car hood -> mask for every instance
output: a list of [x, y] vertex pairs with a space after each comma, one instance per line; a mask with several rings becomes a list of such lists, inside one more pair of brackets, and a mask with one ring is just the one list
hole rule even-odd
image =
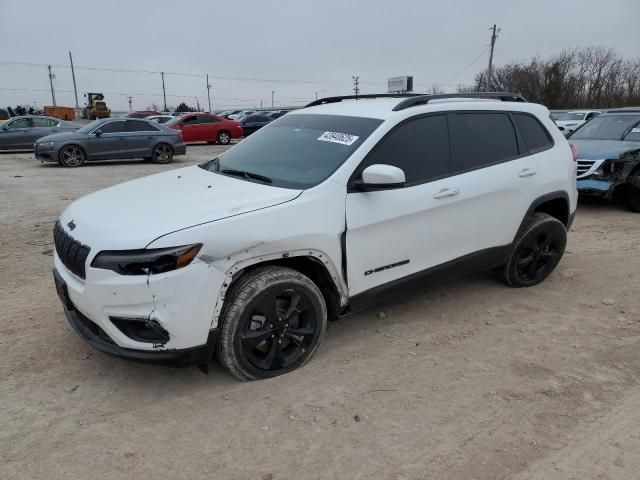
[[239, 215], [290, 201], [299, 196], [302, 191], [269, 186], [207, 171], [197, 165], [145, 177], [113, 186], [88, 195], [72, 203], [61, 215], [60, 220], [65, 229], [69, 230], [71, 220], [75, 226], [71, 235], [94, 249], [134, 249], [143, 248], [160, 236], [197, 225]]
[[57, 133], [45, 136], [38, 139], [36, 143], [51, 142], [57, 142], [71, 140], [75, 140], [87, 138], [87, 135], [75, 132], [60, 132], [62, 133]]
[[579, 158], [587, 160], [612, 159], [617, 159], [626, 154], [640, 151], [640, 142], [609, 140], [590, 140], [586, 139], [582, 140], [578, 139], [574, 140], [570, 138], [567, 140], [577, 148]]

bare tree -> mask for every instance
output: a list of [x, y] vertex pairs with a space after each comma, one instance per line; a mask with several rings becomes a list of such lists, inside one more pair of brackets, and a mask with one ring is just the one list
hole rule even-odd
[[[640, 105], [640, 58], [624, 59], [613, 50], [602, 47], [590, 47], [577, 49], [566, 49], [548, 58], [534, 57], [527, 62], [515, 62], [496, 68], [492, 80], [493, 89], [520, 93], [531, 101], [544, 104], [551, 108], [607, 108], [623, 106]], [[476, 74], [474, 89], [478, 91], [484, 90], [486, 81], [483, 72]]]

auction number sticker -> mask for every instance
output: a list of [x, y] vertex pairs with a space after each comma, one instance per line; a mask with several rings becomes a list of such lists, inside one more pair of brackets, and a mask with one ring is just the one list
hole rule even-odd
[[345, 133], [326, 131], [316, 140], [340, 144], [349, 146], [358, 140], [359, 136], [357, 136]]
[[630, 133], [640, 133], [640, 128], [639, 128], [635, 127], [637, 128], [633, 128]]

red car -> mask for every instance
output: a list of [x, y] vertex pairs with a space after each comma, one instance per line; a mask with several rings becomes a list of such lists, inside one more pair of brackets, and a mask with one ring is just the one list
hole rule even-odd
[[164, 124], [171, 128], [182, 131], [182, 137], [185, 142], [199, 142], [216, 143], [224, 145], [229, 144], [232, 138], [241, 138], [244, 134], [241, 123], [231, 120], [211, 114], [203, 113], [195, 113], [181, 116], [168, 121]]

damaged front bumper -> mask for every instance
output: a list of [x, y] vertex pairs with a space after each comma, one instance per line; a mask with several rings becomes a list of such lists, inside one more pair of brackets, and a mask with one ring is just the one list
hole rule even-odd
[[590, 178], [588, 179], [581, 179], [576, 182], [578, 193], [582, 195], [600, 196], [608, 198], [612, 196], [616, 188], [620, 182], [614, 180], [600, 179], [594, 179]]
[[70, 272], [58, 257], [57, 251], [54, 255], [54, 280], [68, 320], [74, 331], [97, 350], [113, 355], [135, 360], [182, 365], [208, 363], [215, 346], [216, 328], [214, 316], [218, 295], [226, 276], [206, 263], [196, 259], [187, 267], [156, 275], [124, 276], [109, 270], [87, 267], [86, 279], [82, 279]]
[[96, 350], [111, 355], [134, 361], [174, 366], [206, 365], [211, 359], [215, 350], [218, 329], [210, 330], [206, 343], [200, 346], [183, 349], [158, 350], [154, 351], [130, 349], [118, 346], [113, 341], [100, 327], [85, 316], [74, 307], [70, 309], [65, 307], [64, 312], [69, 324], [77, 334]]

